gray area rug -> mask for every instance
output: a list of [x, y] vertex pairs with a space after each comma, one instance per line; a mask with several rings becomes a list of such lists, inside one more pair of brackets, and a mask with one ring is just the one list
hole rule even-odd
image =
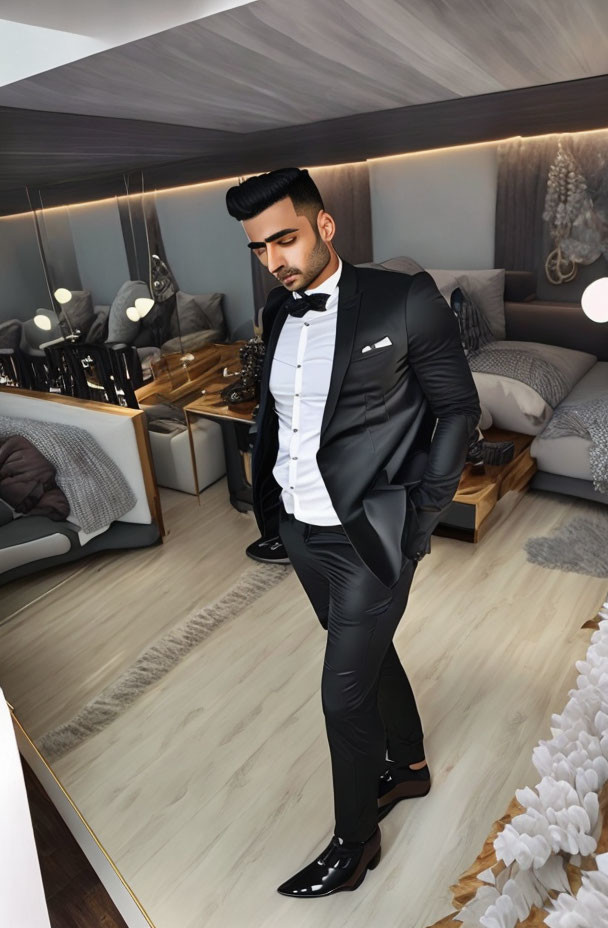
[[603, 578], [608, 577], [608, 506], [592, 514], [578, 516], [560, 527], [552, 537], [530, 537], [524, 545], [528, 561], [550, 569], [555, 569], [586, 574]]
[[153, 684], [164, 676], [178, 664], [220, 624], [244, 611], [256, 600], [287, 577], [292, 570], [291, 565], [266, 564], [260, 562], [248, 568], [228, 590], [211, 603], [190, 614], [170, 631], [144, 650], [127, 670], [80, 710], [76, 716], [37, 739], [37, 747], [48, 761], [57, 760], [88, 738], [99, 732], [112, 722]]

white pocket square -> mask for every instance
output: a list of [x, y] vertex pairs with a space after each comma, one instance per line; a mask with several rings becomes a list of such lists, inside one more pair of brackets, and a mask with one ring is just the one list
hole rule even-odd
[[389, 337], [385, 336], [384, 338], [377, 342], [372, 345], [367, 345], [362, 348], [362, 353], [373, 349], [374, 348], [380, 348], [390, 346], [392, 343]]

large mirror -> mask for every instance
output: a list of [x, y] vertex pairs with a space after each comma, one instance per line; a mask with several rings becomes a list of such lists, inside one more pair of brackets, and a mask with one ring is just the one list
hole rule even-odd
[[[154, 193], [154, 206], [167, 264], [180, 290], [181, 327], [178, 365], [171, 370], [150, 364], [137, 408], [53, 394], [50, 398], [5, 385], [0, 393], [0, 455], [16, 418], [87, 430], [103, 452], [109, 502], [132, 514], [112, 545], [102, 546], [99, 520], [82, 528], [78, 543], [97, 553], [45, 567], [57, 531], [22, 539], [42, 568], [11, 577], [0, 593], [0, 681], [17, 719], [96, 837], [136, 901], [130, 909], [116, 881], [106, 874], [129, 925], [171, 928], [268, 926], [280, 923], [435, 926], [455, 911], [450, 889], [479, 855], [495, 821], [505, 814], [517, 790], [541, 780], [532, 760], [534, 746], [551, 736], [551, 716], [562, 711], [590, 642], [592, 622], [606, 598], [606, 490], [600, 490], [599, 437], [541, 434], [561, 402], [608, 401], [608, 326], [586, 320], [575, 298], [558, 307], [535, 298], [535, 274], [506, 276], [493, 253], [498, 145], [488, 145], [369, 161], [370, 252], [349, 265], [375, 265], [395, 274], [419, 262], [449, 302], [455, 290], [484, 316], [492, 338], [470, 361], [482, 408], [481, 433], [505, 457], [469, 457], [449, 518], [439, 524], [418, 566], [393, 641], [418, 702], [433, 789], [393, 808], [382, 820], [382, 861], [357, 889], [316, 903], [294, 902], [275, 891], [326, 846], [334, 831], [332, 768], [321, 689], [328, 636], [293, 565], [285, 558], [247, 556], [261, 539], [251, 506], [252, 403], [210, 415], [211, 398], [239, 367], [236, 345], [252, 337], [260, 306], [245, 231], [226, 213], [226, 192], [239, 178]], [[2, 319], [26, 322], [49, 305], [49, 286], [92, 295], [79, 309], [93, 323], [101, 306], [116, 310], [112, 324], [143, 326], [145, 318], [129, 318], [126, 310], [145, 294], [125, 293], [119, 320], [116, 299], [125, 282], [148, 281], [145, 267], [136, 277], [129, 263], [139, 250], [126, 233], [127, 199], [116, 198], [37, 214], [44, 236], [46, 272], [32, 215], [0, 218], [0, 241], [16, 249], [27, 270], [0, 260], [11, 292]], [[185, 370], [202, 348], [191, 335], [204, 317], [216, 353], [209, 365]], [[15, 507], [6, 504], [1, 534], [6, 565], [15, 570], [17, 544], [4, 528], [15, 521]], [[470, 221], [464, 235], [458, 190], [466, 181]], [[84, 498], [74, 466], [73, 498]], [[381, 321], [383, 306], [361, 303]], [[217, 338], [214, 323], [220, 316], [226, 327]], [[369, 614], [370, 636], [378, 618]]]

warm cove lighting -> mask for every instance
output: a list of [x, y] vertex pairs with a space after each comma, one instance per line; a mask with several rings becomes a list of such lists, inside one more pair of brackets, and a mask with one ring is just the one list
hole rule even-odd
[[608, 322], [608, 277], [603, 277], [591, 283], [587, 287], [583, 293], [581, 302], [583, 311], [592, 321], [600, 323]]
[[65, 304], [69, 302], [72, 297], [72, 292], [65, 288], [58, 288], [54, 293], [55, 299], [61, 304]]
[[[511, 135], [475, 142], [464, 142], [409, 151], [383, 156], [365, 158], [352, 161], [321, 165], [304, 164], [300, 166], [311, 170], [330, 169], [342, 166], [379, 162], [415, 156], [427, 156], [435, 153], [450, 152], [492, 146], [506, 142], [535, 140], [566, 135], [576, 138], [583, 136], [590, 136], [608, 132], [607, 127], [597, 129], [583, 130], [574, 132], [558, 131], [533, 135]], [[68, 209], [94, 207], [131, 199], [145, 199], [159, 195], [181, 192], [192, 193], [195, 189], [227, 184], [236, 185], [247, 178], [267, 171], [261, 168], [253, 174], [247, 173], [242, 175], [219, 178], [169, 187], [162, 187], [130, 194], [118, 194], [113, 196], [50, 207], [44, 207], [37, 211], [45, 215], [58, 211]], [[0, 221], [32, 216], [30, 211], [5, 215], [0, 215]]]

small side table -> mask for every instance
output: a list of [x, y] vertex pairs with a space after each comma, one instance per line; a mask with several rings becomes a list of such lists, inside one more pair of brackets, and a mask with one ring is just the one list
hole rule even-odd
[[251, 481], [251, 464], [248, 446], [249, 431], [254, 420], [252, 414], [257, 401], [244, 402], [233, 407], [224, 404], [217, 391], [226, 386], [226, 380], [222, 382], [206, 384], [206, 393], [183, 407], [187, 423], [193, 472], [194, 490], [200, 506], [200, 496], [198, 476], [192, 434], [192, 423], [198, 415], [218, 422], [222, 429], [230, 502], [238, 511], [245, 512], [253, 509]]
[[436, 527], [433, 534], [477, 543], [489, 528], [492, 521], [489, 517], [500, 500], [512, 491], [510, 510], [521, 500], [537, 468], [536, 462], [529, 450], [534, 436], [493, 428], [484, 430], [484, 438], [493, 442], [511, 440], [515, 443], [514, 457], [508, 464], [501, 466], [484, 465], [484, 471], [477, 474], [471, 463], [466, 464], [456, 493], [450, 506], [441, 521]]

